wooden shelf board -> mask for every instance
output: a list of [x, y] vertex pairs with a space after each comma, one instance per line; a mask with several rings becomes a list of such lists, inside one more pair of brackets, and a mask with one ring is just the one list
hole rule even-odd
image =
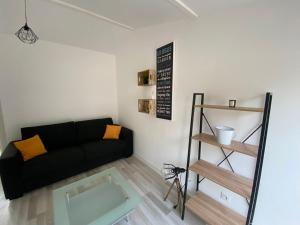
[[208, 105], [204, 104], [202, 105], [196, 105], [193, 107], [206, 108], [216, 109], [227, 110], [242, 111], [255, 112], [264, 112], [264, 108], [260, 108], [246, 107], [232, 107], [220, 105]]
[[217, 142], [217, 138], [215, 136], [203, 133], [191, 137], [195, 140], [196, 140], [210, 144], [216, 146], [221, 147], [228, 150], [234, 151], [248, 155], [253, 157], [257, 157], [258, 151], [258, 146], [254, 145], [247, 144], [235, 141], [232, 141], [231, 145], [222, 145]]
[[214, 165], [208, 162], [203, 160], [199, 160], [191, 166], [188, 168], [192, 171], [200, 175], [205, 177], [210, 180], [236, 193], [248, 199], [250, 199], [251, 196], [252, 186], [253, 181], [250, 179], [237, 174], [230, 171]]
[[246, 223], [246, 218], [237, 213], [216, 201], [210, 197], [201, 192], [198, 192], [198, 193], [188, 200], [185, 206], [199, 217], [204, 220], [207, 224], [212, 225], [245, 225]]

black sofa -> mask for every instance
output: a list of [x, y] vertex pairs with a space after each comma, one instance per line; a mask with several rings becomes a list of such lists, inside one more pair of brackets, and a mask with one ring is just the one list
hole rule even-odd
[[22, 139], [26, 139], [38, 134], [42, 140], [48, 152], [48, 153], [36, 157], [25, 162], [23, 161], [21, 153], [17, 150], [13, 142], [9, 143], [0, 158], [0, 171], [3, 189], [7, 199], [14, 199], [20, 197], [24, 193], [32, 190], [55, 182], [107, 163], [118, 159], [131, 156], [133, 153], [133, 132], [129, 129], [122, 127], [119, 140], [102, 140], [107, 124], [114, 124], [111, 118], [99, 119], [75, 122], [69, 122], [57, 124], [33, 127], [21, 128]]

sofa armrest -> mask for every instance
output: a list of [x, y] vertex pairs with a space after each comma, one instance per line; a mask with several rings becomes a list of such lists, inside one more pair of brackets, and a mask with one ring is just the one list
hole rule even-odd
[[120, 139], [125, 141], [126, 143], [125, 156], [126, 157], [130, 157], [133, 153], [133, 131], [127, 128], [123, 127], [122, 127], [120, 135]]
[[23, 162], [22, 156], [20, 152], [18, 151], [13, 143], [11, 141], [5, 149], [0, 158], [0, 172], [2, 184], [6, 199], [14, 199], [19, 197], [22, 196], [23, 192], [22, 184], [21, 179], [21, 170]]

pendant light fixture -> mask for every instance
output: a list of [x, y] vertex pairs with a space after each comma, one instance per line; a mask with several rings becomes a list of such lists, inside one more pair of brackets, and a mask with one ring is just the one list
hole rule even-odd
[[25, 25], [18, 30], [15, 34], [22, 42], [29, 44], [34, 44], [38, 39], [38, 37], [28, 25], [27, 22], [27, 0], [25, 0]]

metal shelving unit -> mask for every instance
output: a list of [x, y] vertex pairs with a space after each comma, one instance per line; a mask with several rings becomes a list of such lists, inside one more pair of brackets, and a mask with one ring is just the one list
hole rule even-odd
[[[186, 172], [182, 213], [182, 220], [184, 218], [186, 208], [187, 208], [204, 220], [208, 224], [213, 225], [217, 224], [230, 225], [251, 225], [253, 218], [259, 186], [263, 162], [270, 114], [272, 99], [272, 94], [268, 92], [265, 97], [265, 104], [264, 108], [243, 107], [232, 107], [217, 105], [210, 105], [204, 104], [204, 93], [193, 93], [193, 99], [189, 137], [187, 163], [186, 164]], [[237, 111], [263, 113], [263, 118], [261, 124], [252, 131], [245, 139], [240, 142], [236, 141], [232, 141], [231, 145], [220, 145], [216, 140], [215, 134], [204, 112], [204, 109], [231, 110]], [[242, 216], [206, 195], [199, 190], [199, 184], [206, 178], [244, 197], [249, 205], [247, 218]], [[256, 164], [254, 178], [250, 179], [237, 174], [231, 164], [229, 158], [235, 151], [256, 158]], [[215, 165], [201, 159], [202, 142], [219, 147], [224, 157], [217, 165]], [[188, 181], [189, 175], [189, 169], [197, 174], [197, 178], [196, 188], [197, 194], [193, 196], [186, 202], [187, 196]], [[191, 144], [193, 140], [199, 141], [197, 162], [190, 166]], [[199, 134], [193, 136], [195, 109], [200, 109], [200, 115]], [[254, 134], [260, 130], [260, 138], [258, 146], [248, 144], [244, 143]], [[212, 134], [203, 133], [202, 131], [204, 122], [206, 122]], [[225, 161], [229, 164], [230, 171], [219, 167]], [[197, 97], [201, 97], [201, 104], [196, 106]], [[225, 153], [224, 149], [231, 150], [229, 154]], [[203, 177], [201, 180], [200, 175]]]

